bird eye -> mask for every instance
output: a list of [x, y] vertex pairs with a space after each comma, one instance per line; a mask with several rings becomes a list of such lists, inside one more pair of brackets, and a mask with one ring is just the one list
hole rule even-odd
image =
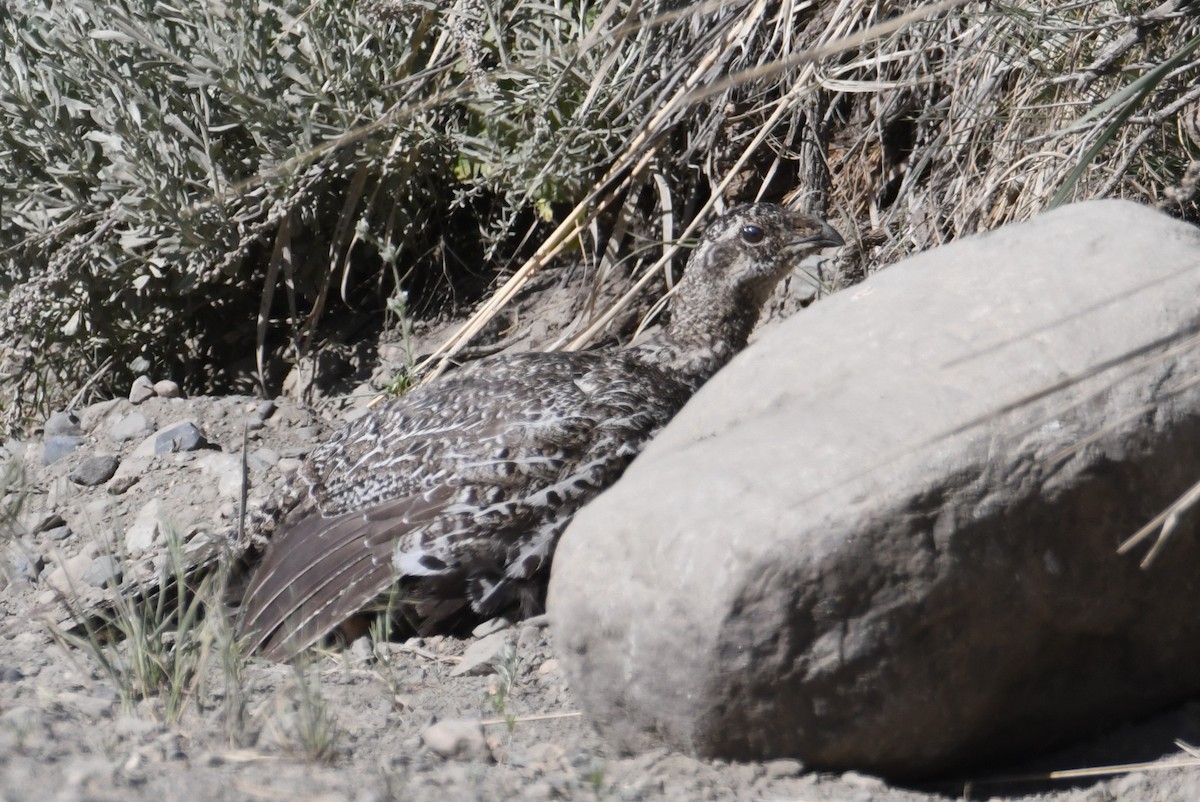
[[749, 244], [758, 244], [764, 239], [765, 233], [762, 228], [755, 225], [744, 225], [741, 230], [742, 239]]

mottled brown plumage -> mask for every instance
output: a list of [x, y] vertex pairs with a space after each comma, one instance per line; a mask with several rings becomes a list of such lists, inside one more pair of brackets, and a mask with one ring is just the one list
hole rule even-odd
[[302, 500], [288, 515], [245, 591], [239, 628], [248, 645], [277, 660], [297, 653], [394, 589], [424, 630], [465, 611], [484, 618], [519, 604], [527, 611], [539, 605], [557, 539], [575, 511], [616, 480], [641, 449], [707, 379], [744, 346], [769, 293], [800, 256], [843, 242], [828, 224], [768, 203], [734, 208], [708, 226], [676, 290], [669, 323], [647, 343], [615, 352], [517, 354], [486, 359], [383, 405], [339, 431], [311, 454], [299, 474], [305, 485]]

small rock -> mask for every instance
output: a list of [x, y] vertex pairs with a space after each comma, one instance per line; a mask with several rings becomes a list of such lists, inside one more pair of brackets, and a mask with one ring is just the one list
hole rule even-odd
[[260, 420], [264, 421], [272, 416], [276, 409], [276, 403], [272, 400], [265, 400], [258, 404], [254, 412], [255, 416]]
[[51, 414], [44, 425], [44, 436], [48, 437], [57, 436], [78, 436], [83, 434], [79, 418], [73, 411], [59, 411]]
[[2, 667], [0, 670], [0, 682], [18, 682], [26, 676], [18, 669], [14, 667]]
[[139, 404], [155, 396], [154, 384], [146, 375], [141, 375], [136, 378], [132, 385], [128, 396], [131, 403], [135, 404]]
[[60, 435], [47, 438], [44, 443], [41, 462], [45, 465], [49, 465], [71, 454], [83, 444], [84, 438], [77, 436]]
[[252, 469], [258, 471], [266, 471], [273, 467], [279, 462], [280, 458], [278, 453], [272, 449], [265, 447], [260, 447], [249, 454], [247, 458], [248, 466]]
[[91, 487], [101, 484], [109, 480], [115, 473], [119, 464], [118, 458], [112, 455], [98, 455], [86, 459], [70, 473], [68, 478], [76, 484]]
[[154, 454], [160, 454], [184, 451], [185, 452], [198, 450], [206, 446], [208, 442], [199, 427], [193, 421], [182, 421], [162, 429], [155, 437]]
[[131, 778], [137, 778], [137, 782], [143, 780], [142, 768], [145, 760], [144, 753], [139, 750], [131, 753], [125, 762], [122, 767], [122, 773], [127, 781]]
[[537, 675], [544, 676], [557, 672], [559, 669], [559, 663], [557, 659], [551, 658], [546, 660], [537, 668]]
[[126, 492], [139, 481], [140, 476], [133, 474], [125, 474], [111, 479], [106, 486], [106, 492], [112, 495], [121, 495]]
[[65, 525], [65, 521], [58, 512], [39, 510], [26, 513], [21, 518], [21, 524], [25, 531], [32, 534], [40, 533]]
[[47, 539], [53, 541], [61, 541], [67, 539], [72, 534], [72, 530], [67, 525], [59, 525], [51, 528], [45, 531], [44, 536]]
[[430, 726], [422, 734], [422, 740], [427, 748], [435, 754], [445, 759], [479, 760], [490, 760], [491, 756], [480, 722], [475, 720], [457, 719], [446, 719]]
[[450, 673], [451, 678], [467, 675], [479, 675], [490, 673], [492, 663], [510, 643], [510, 632], [506, 631], [494, 633], [476, 641], [469, 646], [464, 653], [459, 664]]
[[126, 549], [135, 554], [145, 552], [161, 539], [162, 501], [156, 498], [149, 501], [139, 510], [133, 522], [126, 530], [124, 541]]
[[286, 476], [295, 474], [303, 464], [302, 460], [290, 457], [283, 457], [275, 464], [280, 473]]
[[112, 441], [119, 443], [145, 437], [154, 432], [154, 426], [142, 412], [136, 411], [122, 417], [109, 427], [108, 436]]
[[165, 379], [154, 383], [151, 387], [157, 396], [165, 398], [180, 398], [182, 395], [180, 388], [176, 382]]
[[112, 587], [120, 584], [123, 574], [122, 568], [119, 561], [111, 555], [104, 555], [94, 559], [84, 574], [82, 579], [88, 584], [95, 587]]

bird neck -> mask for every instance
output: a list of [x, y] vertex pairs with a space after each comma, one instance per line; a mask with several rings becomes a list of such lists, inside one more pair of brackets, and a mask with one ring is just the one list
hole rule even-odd
[[697, 388], [726, 364], [746, 345], [759, 316], [759, 304], [748, 298], [732, 297], [691, 284], [681, 284], [671, 308], [671, 319], [660, 332], [645, 342], [630, 349], [630, 356], [669, 372]]

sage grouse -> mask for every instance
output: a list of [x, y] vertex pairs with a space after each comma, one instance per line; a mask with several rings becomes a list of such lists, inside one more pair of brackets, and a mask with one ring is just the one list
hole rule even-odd
[[670, 319], [660, 333], [643, 344], [612, 352], [522, 353], [485, 359], [389, 402], [343, 428], [311, 454], [298, 474], [308, 488], [304, 498], [282, 523], [246, 588], [239, 629], [247, 645], [274, 659], [287, 659], [393, 592], [409, 618], [424, 632], [464, 614], [479, 620], [520, 604], [525, 613], [539, 609], [557, 539], [577, 510], [615, 481], [637, 454], [707, 380], [744, 346], [769, 294], [798, 258], [844, 241], [828, 224], [772, 204], [740, 205], [710, 224], [691, 256], [672, 302]]

